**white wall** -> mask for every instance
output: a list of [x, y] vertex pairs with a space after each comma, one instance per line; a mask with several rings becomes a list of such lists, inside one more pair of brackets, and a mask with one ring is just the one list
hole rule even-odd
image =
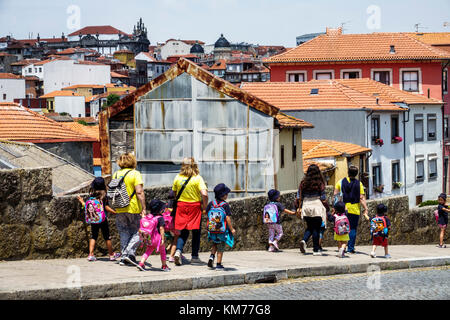
[[190, 52], [191, 46], [182, 41], [174, 40], [173, 41], [169, 41], [161, 47], [161, 57], [164, 61], [167, 57], [175, 55], [183, 55], [190, 54]]
[[[443, 177], [442, 132], [442, 114], [440, 106], [428, 106], [412, 106], [410, 111], [409, 122], [406, 123], [407, 153], [406, 167], [407, 179], [407, 192], [411, 207], [416, 205], [416, 196], [423, 195], [423, 201], [432, 200], [436, 200], [438, 196], [443, 190]], [[424, 142], [414, 142], [414, 114], [423, 114]], [[436, 114], [436, 129], [437, 135], [436, 140], [427, 141], [427, 114]], [[424, 169], [425, 177], [423, 182], [416, 182], [416, 156], [424, 155]], [[428, 156], [435, 154], [437, 157], [437, 178], [429, 179], [429, 165]], [[405, 120], [408, 120], [407, 115]]]
[[[41, 80], [45, 79], [44, 78], [44, 67], [43, 65], [39, 65], [35, 66], [34, 64], [31, 64], [22, 68], [22, 75], [25, 76], [36, 76]], [[31, 67], [31, 71], [30, 73], [30, 69]]]
[[[22, 99], [26, 97], [25, 84], [25, 79], [0, 79], [0, 102], [13, 102], [14, 99]], [[4, 98], [4, 94], [5, 96], [6, 94], [5, 99]]]
[[69, 113], [73, 117], [85, 117], [85, 96], [56, 96], [54, 102], [54, 108], [55, 112], [59, 113], [64, 112]]
[[80, 84], [89, 84], [104, 85], [111, 82], [110, 73], [110, 65], [101, 65], [79, 64], [72, 60], [55, 60], [44, 65], [44, 94], [69, 86]]

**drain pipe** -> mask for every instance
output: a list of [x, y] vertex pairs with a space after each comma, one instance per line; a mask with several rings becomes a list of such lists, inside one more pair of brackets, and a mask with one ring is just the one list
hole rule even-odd
[[405, 113], [407, 112], [403, 112], [403, 144], [404, 162], [404, 192], [405, 196], [407, 194], [406, 189], [407, 189], [406, 182], [406, 167], [407, 169], [406, 160], [406, 123], [410, 121], [410, 110], [409, 106], [407, 111], [408, 115], [408, 120], [405, 119]]

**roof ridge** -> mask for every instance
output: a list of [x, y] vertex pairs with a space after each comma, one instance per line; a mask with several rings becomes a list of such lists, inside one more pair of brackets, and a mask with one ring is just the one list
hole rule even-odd
[[[334, 84], [336, 84], [336, 88], [340, 91], [356, 105], [360, 106], [364, 109], [366, 109], [366, 107], [364, 106], [355, 99], [349, 95], [344, 91], [342, 87], [345, 87], [353, 91], [357, 91], [353, 89], [338, 82], [334, 79], [329, 81], [333, 83]], [[357, 92], [359, 92], [358, 90]]]
[[[368, 97], [372, 99], [379, 99], [379, 101], [381, 101], [387, 104], [395, 106], [393, 103], [389, 101], [385, 101], [385, 100], [379, 97], [375, 97], [359, 90], [343, 83], [339, 82], [340, 79], [335, 79], [332, 81], [336, 81], [340, 85], [347, 88], [351, 90], [359, 93]], [[342, 90], [343, 93], [347, 96], [353, 101], [354, 99], [348, 95]], [[366, 109], [368, 108], [359, 103], [356, 104], [363, 106], [362, 107], [362, 108]], [[374, 108], [369, 108], [372, 109]]]

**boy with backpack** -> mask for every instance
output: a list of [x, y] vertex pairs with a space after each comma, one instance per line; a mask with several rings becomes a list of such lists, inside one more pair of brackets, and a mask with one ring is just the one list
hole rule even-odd
[[268, 226], [269, 236], [269, 245], [268, 252], [275, 252], [279, 251], [278, 243], [283, 235], [283, 231], [280, 220], [281, 213], [287, 213], [292, 215], [296, 215], [296, 212], [286, 209], [284, 205], [280, 201], [280, 192], [275, 189], [271, 189], [268, 193], [269, 202], [265, 206], [263, 212], [263, 223]]
[[338, 252], [337, 257], [342, 258], [346, 257], [345, 254], [345, 250], [348, 242], [350, 238], [349, 236], [350, 230], [350, 223], [348, 218], [347, 213], [346, 207], [344, 202], [339, 201], [334, 204], [333, 213], [328, 213], [328, 219], [330, 222], [334, 222], [334, 240], [338, 241]]
[[372, 251], [369, 255], [373, 258], [377, 257], [375, 253], [377, 246], [381, 246], [384, 247], [385, 254], [385, 258], [392, 258], [388, 252], [388, 234], [390, 229], [391, 223], [388, 217], [386, 216], [387, 208], [384, 204], [379, 204], [377, 207], [376, 216], [370, 220], [370, 230], [373, 241], [373, 246]]
[[137, 266], [140, 271], [145, 271], [145, 263], [148, 258], [153, 252], [155, 250], [160, 253], [161, 261], [162, 264], [161, 271], [170, 271], [170, 269], [167, 265], [166, 261], [165, 238], [165, 226], [167, 217], [163, 215], [166, 207], [165, 203], [157, 199], [155, 199], [150, 202], [150, 213], [149, 213], [141, 218], [139, 232], [140, 239], [146, 251], [142, 256], [141, 260]]
[[85, 209], [85, 222], [91, 226], [91, 238], [89, 242], [89, 250], [88, 261], [96, 261], [94, 254], [95, 245], [98, 237], [100, 229], [107, 246], [110, 258], [110, 261], [115, 261], [121, 254], [113, 252], [109, 228], [106, 211], [115, 214], [116, 212], [109, 206], [107, 197], [106, 196], [106, 187], [105, 180], [101, 177], [97, 177], [92, 181], [89, 192], [89, 197], [85, 202], [80, 195], [77, 197], [79, 201]]
[[207, 225], [208, 235], [208, 240], [212, 243], [211, 254], [208, 261], [208, 267], [212, 269], [216, 252], [217, 256], [216, 270], [223, 270], [224, 268], [222, 264], [223, 253], [225, 250], [225, 243], [231, 247], [234, 245], [234, 238], [235, 230], [232, 225], [231, 220], [231, 209], [229, 205], [226, 201], [228, 194], [231, 191], [225, 184], [221, 183], [214, 187], [215, 199], [208, 204], [206, 210], [208, 217]]

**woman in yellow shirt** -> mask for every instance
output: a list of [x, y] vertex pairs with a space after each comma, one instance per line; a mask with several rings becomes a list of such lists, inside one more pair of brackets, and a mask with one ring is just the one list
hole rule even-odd
[[[189, 235], [190, 229], [192, 232], [192, 257], [191, 262], [199, 262], [198, 254], [200, 246], [200, 235], [201, 213], [206, 214], [206, 209], [208, 202], [208, 197], [207, 188], [202, 177], [199, 174], [199, 170], [194, 158], [184, 158], [182, 164], [180, 172], [175, 178], [173, 184], [172, 189], [176, 194], [178, 199], [175, 220], [175, 229], [181, 231], [177, 241], [177, 249], [174, 256], [176, 265], [181, 265], [181, 256], [184, 246]], [[181, 189], [186, 182], [185, 188], [182, 191]]]
[[116, 223], [120, 238], [121, 252], [122, 255], [119, 264], [123, 265], [126, 263], [137, 265], [135, 255], [139, 242], [139, 231], [141, 215], [145, 215], [146, 206], [145, 205], [145, 197], [142, 177], [140, 172], [136, 170], [137, 162], [135, 156], [130, 153], [121, 154], [117, 162], [117, 163], [121, 169], [113, 174], [113, 178], [119, 179], [125, 176], [124, 181], [127, 191], [131, 198], [128, 206], [124, 208], [117, 208]]

